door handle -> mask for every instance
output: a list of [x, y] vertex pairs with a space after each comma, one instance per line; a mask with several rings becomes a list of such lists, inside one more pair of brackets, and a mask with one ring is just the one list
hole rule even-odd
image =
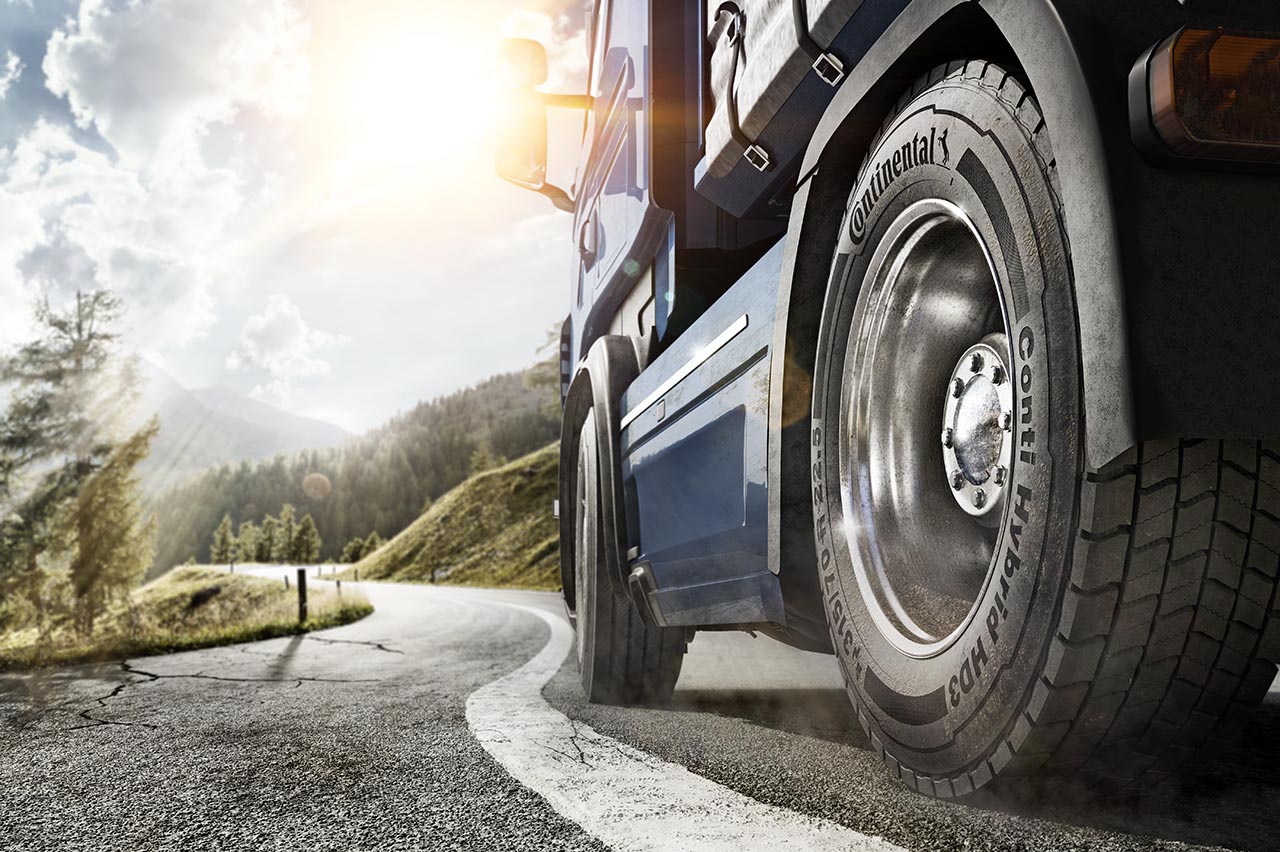
[[598, 238], [595, 215], [594, 211], [584, 219], [579, 235], [579, 252], [585, 266], [589, 267], [594, 264], [598, 248]]

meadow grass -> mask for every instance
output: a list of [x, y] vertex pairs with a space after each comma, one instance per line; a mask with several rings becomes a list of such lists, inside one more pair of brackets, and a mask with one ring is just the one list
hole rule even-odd
[[81, 636], [68, 626], [58, 627], [42, 640], [34, 628], [0, 635], [0, 671], [77, 663], [109, 661], [294, 635], [349, 623], [374, 611], [364, 594], [355, 589], [338, 590], [318, 585], [308, 587], [308, 620], [298, 623], [296, 587], [287, 589], [282, 582], [200, 566], [181, 566], [132, 592], [128, 602], [121, 602], [99, 618], [92, 637]]

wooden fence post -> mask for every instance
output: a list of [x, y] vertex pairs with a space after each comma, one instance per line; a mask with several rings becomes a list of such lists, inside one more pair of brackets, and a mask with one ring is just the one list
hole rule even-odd
[[298, 603], [299, 625], [306, 622], [308, 615], [307, 591], [306, 582], [306, 572], [304, 568], [297, 568]]

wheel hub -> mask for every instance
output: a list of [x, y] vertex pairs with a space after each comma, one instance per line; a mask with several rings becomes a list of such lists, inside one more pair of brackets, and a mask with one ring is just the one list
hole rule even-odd
[[[860, 594], [877, 629], [900, 653], [919, 660], [945, 654], [977, 616], [982, 597], [994, 574], [999, 521], [1008, 502], [1001, 497], [1011, 473], [1012, 433], [1004, 434], [1004, 415], [1013, 411], [1005, 315], [996, 273], [979, 231], [963, 210], [943, 199], [925, 199], [908, 206], [883, 231], [868, 261], [845, 349], [838, 456], [844, 529]], [[938, 458], [940, 434], [946, 461]]]
[[946, 478], [956, 503], [968, 514], [977, 517], [987, 516], [1000, 504], [1008, 477], [1012, 448], [1012, 389], [1004, 354], [1007, 347], [1004, 334], [993, 334], [966, 350], [953, 369], [947, 387], [943, 417], [942, 444]]

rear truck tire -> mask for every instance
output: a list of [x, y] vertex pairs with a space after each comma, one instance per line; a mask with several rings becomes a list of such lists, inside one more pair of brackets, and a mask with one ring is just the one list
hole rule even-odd
[[589, 702], [622, 705], [660, 703], [670, 699], [680, 671], [686, 646], [684, 630], [657, 627], [644, 621], [632, 601], [614, 592], [605, 555], [605, 537], [601, 522], [600, 456], [593, 411], [588, 413], [581, 428], [572, 502], [573, 522], [574, 606], [570, 615], [575, 627], [578, 663], [584, 692]]
[[1063, 227], [1049, 134], [1035, 99], [1015, 76], [989, 62], [967, 61], [935, 69], [906, 93], [876, 139], [848, 202], [824, 308], [815, 378], [811, 450], [816, 543], [827, 615], [845, 681], [860, 724], [891, 771], [923, 794], [956, 798], [991, 786], [1011, 793], [1048, 779], [1108, 795], [1145, 789], [1231, 740], [1273, 681], [1280, 644], [1275, 586], [1280, 539], [1280, 445], [1247, 441], [1177, 440], [1144, 442], [1097, 471], [1085, 468], [1079, 356], [1070, 247]]

